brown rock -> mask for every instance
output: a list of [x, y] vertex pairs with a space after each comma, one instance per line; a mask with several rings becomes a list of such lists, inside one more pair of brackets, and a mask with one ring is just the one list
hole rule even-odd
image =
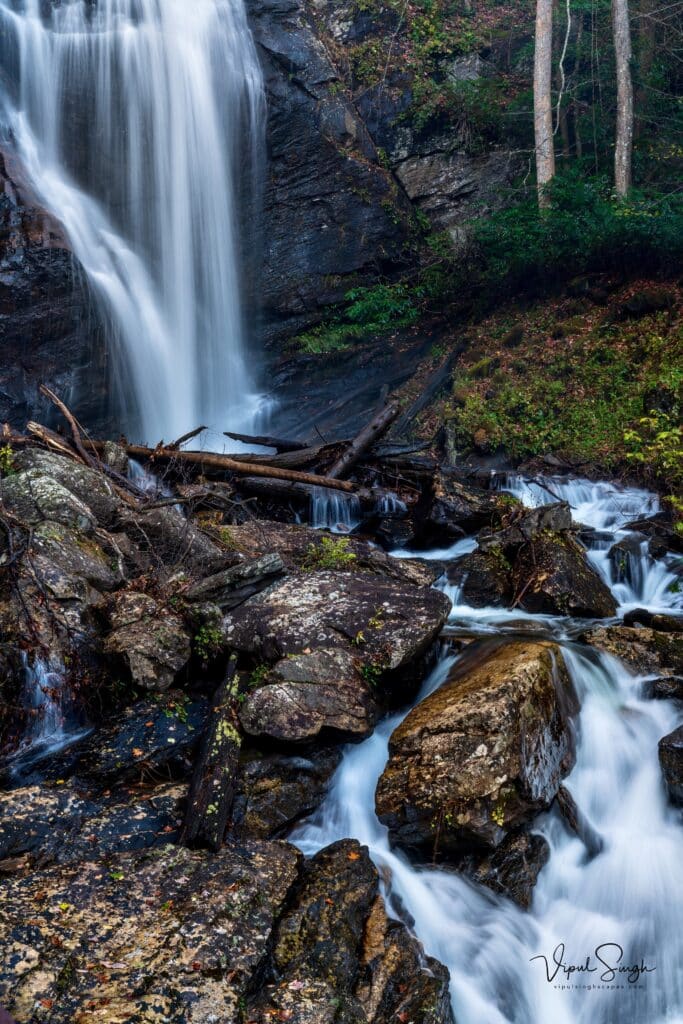
[[466, 844], [500, 845], [508, 829], [517, 827], [551, 804], [561, 780], [574, 764], [574, 740], [570, 720], [578, 705], [558, 647], [550, 643], [517, 641], [503, 646], [460, 676], [457, 667], [445, 685], [414, 708], [394, 733], [390, 742], [390, 758], [376, 790], [377, 813], [400, 844], [421, 847], [437, 845], [440, 850], [457, 852]]

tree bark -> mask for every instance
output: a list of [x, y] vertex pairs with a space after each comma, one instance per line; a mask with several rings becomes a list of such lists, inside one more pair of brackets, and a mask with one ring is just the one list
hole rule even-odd
[[632, 161], [634, 122], [633, 86], [631, 69], [632, 49], [628, 0], [612, 0], [612, 14], [616, 67], [617, 91], [617, 113], [615, 159], [615, 185], [617, 194], [622, 197], [627, 196], [632, 184]]
[[534, 69], [534, 122], [537, 180], [539, 207], [543, 209], [549, 206], [550, 200], [547, 190], [548, 185], [555, 175], [555, 163], [551, 91], [552, 79], [552, 42], [553, 20], [553, 0], [537, 0]]

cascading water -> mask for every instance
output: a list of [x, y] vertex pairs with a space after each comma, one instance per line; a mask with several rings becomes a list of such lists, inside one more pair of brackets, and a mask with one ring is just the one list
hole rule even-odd
[[[616, 659], [567, 640], [567, 622], [526, 615], [537, 632], [538, 621], [562, 643], [564, 658], [581, 701], [576, 767], [565, 782], [585, 819], [600, 838], [601, 850], [591, 857], [582, 840], [570, 832], [555, 809], [541, 817], [535, 825], [550, 843], [551, 855], [537, 882], [531, 912], [525, 913], [512, 903], [452, 871], [416, 867], [389, 845], [388, 835], [373, 811], [375, 787], [387, 760], [389, 738], [404, 714], [388, 717], [365, 743], [348, 748], [323, 806], [314, 818], [298, 827], [292, 838], [307, 855], [340, 838], [355, 837], [367, 846], [380, 871], [390, 912], [408, 921], [427, 951], [450, 967], [453, 1009], [458, 1024], [681, 1024], [683, 1020], [683, 893], [680, 886], [683, 846], [680, 816], [668, 803], [657, 757], [657, 740], [681, 724], [680, 709], [672, 702], [643, 699], [643, 682]], [[552, 491], [529, 491], [522, 481], [506, 479], [505, 486], [532, 505], [564, 498], [574, 506], [574, 518], [596, 529], [625, 535], [624, 522], [657, 508], [652, 495], [581, 482], [547, 482]], [[499, 609], [469, 609], [471, 633], [496, 632], [514, 616], [516, 630], [524, 630], [523, 615]], [[564, 943], [566, 964], [583, 964], [590, 953], [597, 972], [547, 980], [544, 956], [553, 972], [553, 952]], [[606, 964], [617, 966], [618, 946], [624, 950], [620, 965], [645, 965], [649, 970], [631, 983], [625, 974], [610, 976], [594, 955], [601, 943]], [[443, 684], [456, 658], [446, 653], [423, 687], [418, 701]], [[468, 620], [468, 609], [460, 605], [451, 614], [460, 622]], [[663, 590], [661, 596], [671, 609], [676, 595]]]
[[314, 487], [312, 491], [310, 505], [310, 523], [313, 528], [320, 529], [325, 529], [335, 533], [350, 533], [361, 521], [360, 503], [357, 496], [321, 487]]
[[23, 741], [10, 761], [11, 775], [20, 776], [37, 763], [56, 753], [75, 742], [89, 731], [76, 721], [71, 712], [71, 698], [65, 683], [65, 671], [62, 665], [54, 664], [38, 657], [31, 664], [24, 654], [24, 687], [23, 700], [28, 716], [28, 722]]
[[248, 427], [259, 403], [246, 365], [240, 208], [254, 221], [264, 118], [264, 100], [260, 69], [241, 0], [87, 0], [0, 0], [0, 126], [9, 134], [42, 201], [63, 224], [108, 324], [117, 391], [127, 429], [150, 442], [174, 438], [204, 422], [222, 432], [229, 425]]

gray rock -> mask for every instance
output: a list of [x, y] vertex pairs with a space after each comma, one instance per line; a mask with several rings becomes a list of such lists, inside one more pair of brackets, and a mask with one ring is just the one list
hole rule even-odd
[[176, 676], [189, 661], [191, 654], [191, 640], [190, 635], [182, 619], [165, 608], [160, 607], [150, 596], [133, 591], [126, 591], [117, 597], [116, 604], [111, 616], [113, 629], [106, 638], [104, 645], [105, 653], [118, 655], [124, 660], [134, 683], [144, 689], [162, 692], [172, 685]]
[[299, 742], [313, 739], [324, 729], [361, 739], [371, 732], [376, 716], [376, 706], [368, 686], [359, 672], [357, 657], [343, 648], [327, 649], [319, 648], [308, 654], [300, 654], [281, 660], [272, 671], [273, 682], [261, 687], [248, 696], [240, 711], [240, 721], [245, 731], [252, 736], [262, 736], [282, 741]]
[[5, 507], [15, 516], [28, 525], [36, 525], [41, 522], [48, 521], [59, 523], [90, 535], [95, 529], [96, 523], [95, 517], [89, 508], [69, 490], [56, 480], [37, 469], [31, 469], [5, 477], [0, 482], [0, 496]]

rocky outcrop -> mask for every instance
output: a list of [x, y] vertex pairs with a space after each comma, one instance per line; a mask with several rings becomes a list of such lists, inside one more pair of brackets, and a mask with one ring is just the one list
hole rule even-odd
[[129, 590], [118, 595], [111, 614], [112, 630], [107, 637], [104, 644], [105, 653], [118, 656], [124, 661], [134, 683], [142, 689], [161, 692], [169, 688], [180, 671], [188, 663], [191, 653], [190, 635], [182, 618], [163, 607], [149, 595]]
[[7, 880], [1, 888], [0, 905], [4, 926], [0, 931], [0, 991], [3, 1004], [20, 1024], [45, 1020], [53, 1024], [72, 1024], [76, 1020], [122, 1024], [137, 1019], [168, 1024], [208, 1024], [213, 1019], [235, 1024], [242, 1018], [241, 1005], [253, 976], [266, 959], [275, 924], [297, 876], [300, 854], [286, 844], [257, 844], [242, 848], [230, 847], [213, 856], [168, 845], [150, 855], [124, 855], [103, 863], [86, 863]]
[[411, 711], [391, 737], [388, 762], [377, 786], [376, 810], [396, 841], [408, 847], [430, 847], [457, 853], [469, 845], [499, 846], [508, 831], [528, 821], [553, 801], [563, 776], [570, 770], [574, 760], [574, 741], [571, 719], [578, 705], [558, 648], [552, 644], [517, 641], [503, 646], [478, 664], [465, 660], [466, 670], [457, 670], [444, 685]]
[[683, 805], [683, 725], [659, 741], [659, 758], [664, 778], [672, 801], [677, 804]]
[[434, 477], [433, 499], [426, 519], [436, 533], [455, 538], [470, 534], [490, 524], [499, 507], [499, 496], [491, 492], [472, 486], [468, 486], [452, 472], [443, 469]]
[[300, 1024], [332, 1024], [342, 1020], [348, 1024], [382, 1024], [398, 1020], [418, 1020], [427, 1024], [453, 1024], [447, 989], [448, 972], [434, 960], [426, 957], [417, 943], [408, 936], [403, 925], [389, 921], [378, 893], [378, 875], [364, 848], [347, 839], [322, 850], [304, 868], [293, 899], [281, 919], [276, 932], [272, 957], [272, 980], [248, 1006], [249, 1019], [261, 1024], [278, 1017]]
[[47, 382], [77, 405], [84, 421], [95, 428], [105, 426], [108, 409], [105, 388], [106, 350], [96, 324], [96, 319], [62, 227], [44, 208], [30, 186], [12, 153], [0, 147], [0, 336], [3, 340], [0, 355], [0, 420], [22, 428], [31, 416], [43, 419], [47, 410], [44, 400], [38, 398], [38, 383]]
[[309, 1024], [346, 1021], [361, 1024], [392, 1024], [397, 1020], [418, 1020], [423, 1024], [453, 1024], [446, 969], [426, 955], [402, 924], [388, 919], [378, 892], [378, 875], [365, 850], [350, 840], [325, 849], [304, 866], [300, 853], [284, 842], [233, 844], [214, 854], [171, 846], [73, 865], [54, 866], [27, 877], [9, 876], [0, 887], [0, 999], [18, 1024], [92, 1022], [123, 1024], [138, 1020], [153, 1024], [238, 1024], [245, 1020], [264, 1022], [279, 1019]]
[[604, 628], [596, 628], [589, 631], [581, 637], [582, 641], [625, 662], [638, 674], [662, 676], [667, 678], [683, 674], [683, 633], [659, 632], [651, 628], [631, 628], [623, 626], [612, 626]]

